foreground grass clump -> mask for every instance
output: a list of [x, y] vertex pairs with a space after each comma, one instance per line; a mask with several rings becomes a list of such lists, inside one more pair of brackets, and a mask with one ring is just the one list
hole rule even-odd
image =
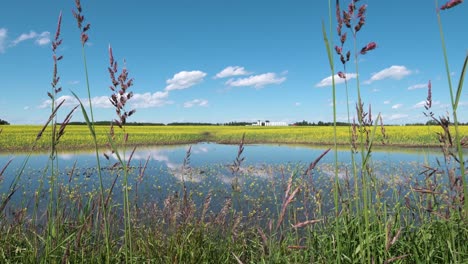
[[[126, 126], [126, 130], [131, 136], [128, 141], [129, 145], [145, 146], [152, 145], [184, 144], [202, 142], [211, 142], [231, 144], [235, 144], [242, 135], [246, 132], [246, 143], [250, 144], [255, 143], [313, 144], [322, 144], [329, 145], [333, 144], [333, 127], [326, 126], [322, 127], [244, 127], [218, 126]], [[437, 133], [443, 130], [437, 126], [386, 126], [386, 131], [389, 136], [386, 140], [386, 146], [437, 146]], [[1, 151], [5, 152], [29, 150], [40, 126], [29, 126], [11, 125], [2, 127], [3, 131], [0, 139]], [[63, 150], [78, 149], [93, 149], [92, 137], [86, 126], [69, 125], [66, 132], [61, 139], [62, 144], [56, 147]], [[95, 126], [99, 146], [104, 147], [108, 142], [108, 126]], [[349, 132], [347, 127], [337, 127], [337, 140], [340, 145], [349, 144]], [[45, 137], [37, 143], [36, 151], [46, 151], [50, 144], [49, 137]], [[468, 126], [459, 126], [461, 135], [468, 135]], [[375, 139], [375, 145], [382, 145], [382, 135], [378, 134]], [[51, 133], [47, 129], [44, 134]]]

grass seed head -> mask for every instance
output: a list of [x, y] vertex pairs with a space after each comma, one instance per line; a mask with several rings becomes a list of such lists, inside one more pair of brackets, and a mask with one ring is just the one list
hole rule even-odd
[[342, 48], [338, 46], [335, 46], [335, 50], [337, 54], [337, 55], [341, 55], [342, 51]]
[[370, 51], [375, 49], [377, 46], [377, 44], [375, 42], [371, 42], [369, 43], [361, 49], [360, 53], [363, 55]]
[[456, 6], [457, 5], [461, 4], [464, 1], [462, 0], [450, 0], [440, 7], [440, 10], [444, 10], [452, 8]]
[[89, 38], [88, 34], [86, 33], [90, 28], [90, 23], [86, 24], [83, 28], [83, 24], [85, 20], [84, 15], [82, 15], [82, 9], [81, 5], [80, 0], [75, 0], [75, 4], [76, 10], [72, 10], [72, 13], [77, 22], [78, 28], [80, 29], [81, 33], [81, 39], [82, 45], [85, 45]]

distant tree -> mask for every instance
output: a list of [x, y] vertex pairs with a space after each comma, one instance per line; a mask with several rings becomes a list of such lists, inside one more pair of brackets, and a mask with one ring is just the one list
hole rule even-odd
[[223, 124], [226, 126], [243, 126], [252, 125], [252, 123], [250, 122], [241, 122], [233, 121], [235, 122], [230, 122]]
[[293, 125], [296, 126], [309, 126], [314, 125], [310, 123], [305, 120], [302, 120], [304, 121], [294, 123]]
[[426, 122], [426, 125], [437, 125], [437, 122], [434, 120], [430, 120]]
[[10, 123], [5, 120], [0, 119], [0, 125], [10, 125]]
[[166, 125], [171, 126], [211, 126], [216, 124], [209, 123], [193, 122], [172, 122], [174, 123], [169, 123]]

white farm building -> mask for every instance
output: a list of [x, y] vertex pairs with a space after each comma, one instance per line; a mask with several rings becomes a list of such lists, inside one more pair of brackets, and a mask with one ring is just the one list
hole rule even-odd
[[267, 120], [265, 121], [258, 120], [257, 122], [252, 124], [252, 126], [288, 126], [288, 123], [284, 122], [271, 122]]

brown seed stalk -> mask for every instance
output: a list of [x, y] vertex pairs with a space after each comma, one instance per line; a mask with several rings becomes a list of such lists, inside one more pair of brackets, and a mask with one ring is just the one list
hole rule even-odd
[[369, 43], [361, 49], [360, 53], [363, 55], [370, 51], [375, 49], [377, 46], [377, 44], [375, 42], [371, 42]]
[[462, 0], [450, 0], [440, 7], [440, 10], [444, 10], [452, 8], [459, 4], [460, 4], [464, 1]]
[[75, 4], [76, 10], [72, 10], [72, 13], [77, 22], [78, 28], [80, 29], [81, 33], [81, 41], [83, 46], [86, 44], [89, 38], [88, 34], [86, 32], [90, 29], [90, 25], [89, 23], [85, 25], [85, 27], [82, 26], [85, 20], [84, 15], [82, 15], [82, 9], [81, 5], [80, 0], [75, 0]]
[[128, 78], [128, 72], [126, 68], [123, 68], [121, 73], [116, 77], [118, 70], [117, 63], [114, 58], [112, 48], [109, 44], [108, 52], [109, 50], [109, 60], [110, 64], [108, 68], [109, 73], [112, 84], [110, 87], [113, 93], [109, 99], [111, 103], [115, 108], [116, 113], [119, 118], [114, 121], [121, 129], [124, 124], [125, 125], [128, 117], [134, 114], [137, 111], [134, 109], [128, 112], [124, 109], [129, 99], [133, 97], [133, 93], [127, 91], [133, 84], [133, 78]]

